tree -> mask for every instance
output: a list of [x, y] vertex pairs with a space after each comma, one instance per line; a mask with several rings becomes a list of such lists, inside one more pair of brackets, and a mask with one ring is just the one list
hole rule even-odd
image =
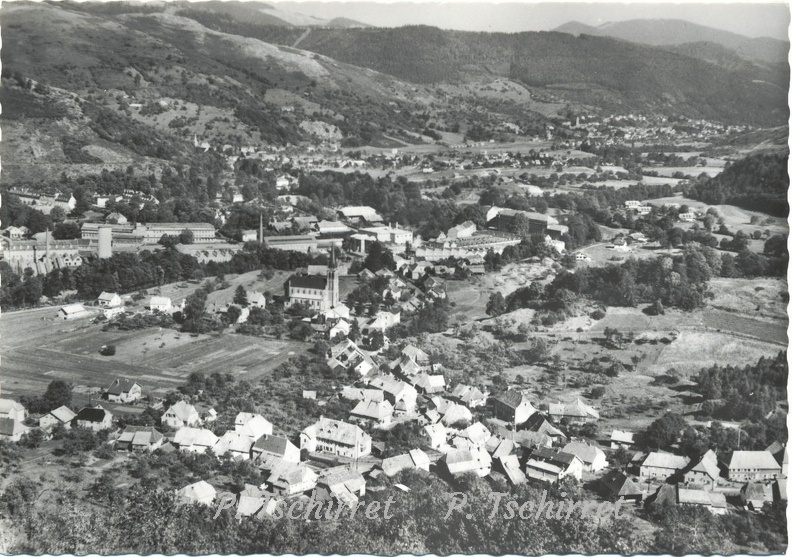
[[52, 380], [49, 384], [45, 393], [43, 396], [43, 400], [48, 408], [45, 412], [48, 412], [61, 406], [71, 406], [72, 402], [72, 385], [64, 380]]
[[66, 216], [66, 212], [63, 208], [59, 206], [54, 206], [50, 212], [49, 215], [53, 222], [57, 224], [61, 223], [65, 220]]
[[392, 253], [378, 241], [371, 244], [368, 254], [364, 261], [364, 267], [372, 272], [376, 272], [384, 268], [393, 269], [395, 268], [395, 262]]
[[497, 316], [502, 314], [506, 312], [507, 308], [506, 301], [503, 295], [500, 291], [498, 291], [491, 294], [488, 302], [486, 307], [486, 311], [487, 315], [493, 316]]
[[184, 244], [190, 244], [194, 243], [194, 235], [191, 229], [184, 229], [179, 235], [179, 243]]
[[234, 305], [230, 305], [227, 309], [225, 313], [224, 320], [227, 323], [231, 325], [235, 324], [238, 320], [242, 313], [240, 308]]
[[782, 257], [787, 255], [787, 238], [781, 235], [774, 235], [766, 240], [764, 244], [764, 249], [763, 251], [764, 255], [772, 257]]
[[668, 412], [662, 417], [652, 422], [642, 434], [640, 440], [642, 445], [648, 449], [659, 450], [668, 450], [677, 440], [688, 426], [686, 420], [681, 416], [672, 412]]
[[245, 308], [248, 304], [248, 300], [246, 291], [244, 287], [240, 284], [236, 289], [233, 299], [233, 302]]

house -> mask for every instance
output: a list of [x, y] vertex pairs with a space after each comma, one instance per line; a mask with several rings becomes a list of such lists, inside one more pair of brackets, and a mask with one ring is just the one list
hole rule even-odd
[[716, 454], [712, 450], [708, 450], [698, 461], [683, 472], [684, 484], [701, 485], [713, 490], [717, 483], [717, 480], [720, 475]]
[[17, 240], [22, 239], [30, 233], [30, 231], [27, 227], [23, 226], [18, 227], [14, 226], [9, 226], [5, 231], [5, 235], [12, 239]]
[[526, 461], [525, 468], [526, 476], [531, 479], [549, 483], [555, 483], [570, 475], [580, 481], [582, 477], [583, 467], [583, 463], [579, 457], [573, 454], [562, 452], [547, 448], [538, 448], [533, 450]]
[[605, 454], [602, 450], [595, 446], [585, 443], [577, 441], [573, 441], [564, 446], [560, 451], [576, 455], [583, 461], [583, 467], [584, 471], [596, 473], [604, 469], [608, 464]]
[[788, 466], [788, 453], [785, 444], [775, 441], [770, 445], [765, 450], [773, 455], [776, 460], [781, 466], [781, 475], [785, 477], [787, 476]]
[[475, 422], [457, 434], [457, 438], [463, 439], [467, 441], [466, 446], [485, 446], [492, 435], [490, 431], [485, 426], [479, 422]]
[[266, 308], [266, 297], [263, 293], [259, 292], [255, 292], [248, 296], [248, 304], [251, 308], [255, 307], [263, 309]]
[[318, 475], [312, 470], [303, 464], [280, 460], [272, 468], [266, 481], [274, 492], [283, 496], [290, 496], [308, 492], [316, 487], [318, 479]]
[[111, 212], [104, 219], [105, 223], [112, 224], [118, 224], [122, 225], [128, 223], [128, 219], [122, 214], [117, 212]]
[[599, 419], [599, 412], [592, 407], [584, 403], [578, 398], [575, 402], [566, 404], [562, 403], [555, 404], [553, 403], [549, 404], [549, 409], [548, 414], [554, 421], [558, 422], [562, 419], [566, 418], [569, 423], [585, 423], [595, 421]]
[[484, 406], [487, 400], [488, 394], [483, 392], [477, 388], [460, 383], [452, 391], [449, 398], [466, 406], [469, 408], [474, 408]]
[[141, 399], [142, 392], [141, 386], [137, 382], [131, 381], [125, 378], [116, 378], [111, 384], [104, 393], [104, 398], [112, 402], [131, 403]]
[[270, 507], [276, 504], [275, 499], [266, 495], [264, 491], [253, 485], [246, 484], [245, 489], [239, 494], [237, 502], [235, 518], [239, 519], [264, 513], [269, 514]]
[[24, 425], [21, 421], [14, 418], [0, 417], [0, 440], [11, 442], [18, 442], [24, 434], [25, 434], [31, 429]]
[[446, 386], [444, 375], [432, 375], [425, 373], [419, 373], [412, 377], [412, 384], [418, 392], [426, 394], [433, 394], [443, 392]]
[[203, 454], [209, 450], [213, 451], [219, 439], [213, 432], [207, 429], [202, 429], [190, 427], [181, 427], [175, 434], [172, 441], [174, 445], [178, 446], [179, 450], [189, 452]]
[[676, 485], [677, 504], [682, 505], [698, 506], [705, 508], [714, 514], [719, 515], [727, 513], [727, 503], [725, 493], [692, 489], [686, 489]]
[[97, 431], [108, 429], [112, 426], [112, 414], [99, 405], [95, 407], [86, 407], [80, 410], [73, 419], [73, 423], [80, 427]]
[[348, 336], [351, 329], [351, 326], [348, 320], [340, 319], [330, 327], [327, 331], [328, 338], [331, 340], [335, 339], [340, 336], [344, 338]]
[[171, 299], [169, 297], [157, 296], [152, 296], [149, 301], [148, 306], [147, 306], [152, 313], [157, 312], [170, 313], [173, 307]]
[[781, 467], [771, 453], [767, 451], [734, 451], [726, 461], [727, 477], [731, 481], [743, 481], [769, 479], [775, 479], [781, 475]]
[[286, 438], [269, 434], [265, 434], [255, 441], [251, 449], [251, 455], [254, 460], [261, 460], [265, 459], [283, 461], [294, 463], [300, 463], [300, 449]]
[[364, 377], [372, 373], [377, 367], [371, 357], [360, 349], [353, 341], [346, 339], [331, 347], [327, 356], [327, 364], [332, 370], [342, 369], [346, 371], [355, 371], [359, 376]]
[[123, 301], [120, 296], [116, 293], [103, 292], [98, 297], [96, 302], [98, 306], [105, 308], [113, 308], [118, 307], [123, 305]]
[[444, 455], [441, 461], [448, 473], [455, 476], [467, 473], [474, 473], [481, 477], [485, 477], [491, 472], [492, 464], [492, 459], [490, 455], [483, 446], [481, 447], [476, 447], [457, 449], [453, 449]]
[[71, 426], [71, 423], [76, 414], [69, 408], [65, 406], [60, 406], [39, 419], [39, 427], [43, 430], [49, 430], [56, 426], [61, 425], [68, 430]]
[[219, 439], [213, 449], [214, 453], [219, 457], [224, 457], [227, 453], [233, 460], [249, 460], [250, 458], [253, 441], [249, 436], [232, 431], [226, 431]]
[[506, 476], [509, 481], [512, 485], [518, 485], [524, 483], [526, 480], [526, 476], [520, 467], [519, 461], [517, 455], [511, 454], [493, 458], [500, 469]]
[[383, 471], [389, 478], [404, 470], [409, 469], [420, 469], [429, 472], [430, 461], [425, 452], [419, 449], [412, 449], [408, 453], [384, 459], [381, 465]]
[[760, 482], [748, 482], [740, 489], [740, 499], [745, 506], [752, 510], [761, 510], [765, 503], [773, 501], [773, 492], [772, 485]]
[[670, 453], [650, 452], [640, 465], [639, 477], [644, 478], [658, 479], [664, 481], [685, 469], [688, 465], [690, 461], [688, 457], [676, 455]]
[[635, 482], [634, 482], [623, 472], [619, 470], [612, 470], [600, 479], [598, 483], [601, 494], [608, 499], [613, 501], [621, 499], [638, 502], [643, 499], [644, 494]]
[[15, 419], [22, 422], [26, 419], [27, 415], [25, 407], [20, 403], [11, 399], [0, 399], [0, 418], [4, 418]]
[[135, 426], [127, 426], [116, 441], [115, 446], [116, 450], [146, 451], [150, 452], [158, 448], [163, 444], [164, 436], [153, 427]]
[[517, 446], [512, 439], [503, 438], [494, 433], [485, 443], [485, 447], [494, 459], [514, 453]]
[[200, 504], [208, 506], [212, 505], [217, 494], [216, 489], [210, 484], [202, 480], [184, 487], [176, 491], [176, 495], [180, 504]]
[[463, 405], [452, 402], [446, 401], [447, 403], [442, 411], [438, 407], [438, 411], [442, 414], [441, 420], [444, 425], [449, 426], [453, 426], [462, 423], [466, 424], [472, 422], [473, 416], [470, 410]]
[[611, 435], [610, 441], [611, 443], [610, 445], [612, 449], [617, 449], [622, 447], [626, 449], [630, 449], [635, 445], [634, 438], [634, 433], [625, 431], [618, 430], [614, 430]]
[[58, 313], [58, 318], [65, 320], [71, 320], [88, 317], [92, 314], [86, 310], [85, 307], [80, 304], [72, 304], [61, 307]]
[[430, 448], [437, 449], [447, 443], [447, 428], [441, 423], [435, 423], [424, 426], [423, 430], [424, 434], [428, 439], [428, 444]]
[[564, 433], [554, 426], [541, 414], [537, 412], [529, 417], [527, 421], [520, 426], [520, 432], [530, 432], [549, 436], [555, 442], [559, 442], [567, 437], [564, 434]]
[[383, 375], [374, 378], [369, 382], [369, 387], [383, 391], [385, 399], [393, 405], [395, 412], [402, 413], [411, 413], [415, 411], [417, 399], [417, 391], [414, 387], [403, 381], [401, 381], [392, 376]]
[[200, 421], [200, 415], [194, 406], [183, 401], [178, 401], [167, 410], [162, 416], [161, 421], [163, 425], [174, 429], [178, 429], [187, 426], [196, 426]]
[[356, 470], [343, 469], [331, 472], [317, 481], [315, 496], [318, 501], [327, 501], [334, 500], [343, 505], [352, 506], [356, 505], [361, 497], [366, 493], [366, 481], [360, 472]]
[[496, 417], [515, 425], [515, 426], [526, 422], [530, 416], [536, 412], [536, 410], [524, 394], [516, 390], [509, 389], [493, 398], [493, 407]]
[[249, 437], [251, 441], [255, 441], [264, 435], [271, 435], [273, 430], [272, 424], [262, 416], [258, 414], [254, 414], [246, 412], [239, 412], [235, 419], [235, 432], [242, 435]]
[[350, 417], [358, 421], [365, 422], [370, 422], [376, 425], [387, 425], [391, 423], [394, 409], [390, 402], [386, 400], [372, 400], [368, 399], [359, 401], [351, 413]]
[[319, 421], [303, 430], [300, 436], [300, 448], [312, 452], [329, 454], [352, 458], [359, 458], [371, 454], [371, 437], [358, 426], [346, 422], [320, 417]]

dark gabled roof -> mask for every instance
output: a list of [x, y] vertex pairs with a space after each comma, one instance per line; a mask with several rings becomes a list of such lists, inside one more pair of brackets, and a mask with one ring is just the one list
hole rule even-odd
[[516, 409], [522, 402], [524, 397], [522, 393], [512, 389], [510, 389], [496, 396], [495, 399], [505, 405], [512, 409]]
[[618, 470], [613, 470], [600, 479], [600, 483], [605, 490], [610, 494], [616, 496], [642, 495], [642, 490], [625, 474]]
[[107, 390], [105, 394], [112, 395], [120, 395], [125, 392], [129, 392], [136, 382], [130, 380], [125, 378], [116, 378]]
[[327, 281], [326, 277], [315, 275], [302, 276], [294, 275], [287, 280], [290, 288], [304, 288], [309, 289], [324, 290], [327, 285]]
[[86, 407], [79, 411], [75, 418], [78, 421], [101, 422], [104, 420], [107, 411], [102, 408], [96, 408]]
[[550, 462], [562, 463], [569, 467], [576, 457], [574, 454], [566, 453], [543, 447], [535, 449], [530, 455], [530, 458]]

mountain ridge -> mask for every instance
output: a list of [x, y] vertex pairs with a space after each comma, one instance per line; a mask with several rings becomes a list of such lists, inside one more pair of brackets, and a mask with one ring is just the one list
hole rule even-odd
[[766, 64], [786, 63], [789, 46], [788, 41], [783, 41], [769, 37], [750, 37], [727, 31], [676, 19], [654, 19], [652, 20], [629, 20], [617, 22], [607, 22], [597, 26], [592, 26], [576, 21], [572, 21], [555, 28], [554, 31], [576, 35], [584, 34], [594, 36], [604, 36], [650, 46], [677, 46], [689, 43], [705, 42], [718, 44], [749, 60]]

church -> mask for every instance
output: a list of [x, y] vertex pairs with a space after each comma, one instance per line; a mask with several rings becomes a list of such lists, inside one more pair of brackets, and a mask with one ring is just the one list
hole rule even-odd
[[326, 275], [292, 275], [285, 284], [286, 298], [285, 307], [290, 307], [295, 304], [304, 304], [309, 308], [323, 313], [339, 306], [339, 279], [337, 265], [335, 257], [335, 251], [333, 247]]

